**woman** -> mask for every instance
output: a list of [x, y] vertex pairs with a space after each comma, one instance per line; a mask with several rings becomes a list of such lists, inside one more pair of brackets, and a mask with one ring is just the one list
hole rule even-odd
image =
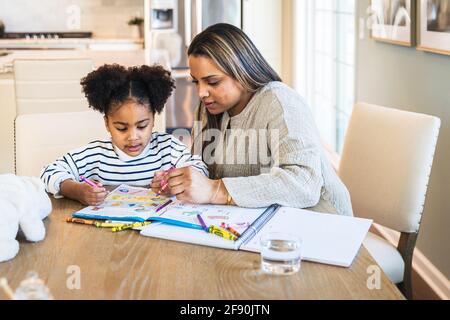
[[282, 83], [280, 78], [265, 60], [248, 37], [239, 28], [226, 24], [217, 24], [208, 28], [194, 38], [188, 50], [189, 65], [193, 81], [196, 85], [201, 102], [196, 112], [196, 122], [193, 132], [193, 151], [201, 154], [209, 169], [210, 179], [190, 168], [180, 168], [165, 172], [157, 173], [152, 183], [152, 189], [167, 194], [176, 195], [178, 199], [186, 202], [235, 205], [246, 207], [264, 207], [275, 203], [286, 206], [301, 208], [314, 208], [314, 210], [352, 216], [350, 197], [347, 190], [333, 170], [322, 149], [312, 115], [302, 98], [294, 91]]

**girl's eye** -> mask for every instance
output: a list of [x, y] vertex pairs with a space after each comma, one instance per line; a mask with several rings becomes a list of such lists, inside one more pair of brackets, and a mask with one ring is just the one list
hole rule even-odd
[[121, 132], [124, 132], [128, 129], [126, 128], [116, 128], [117, 130]]
[[144, 125], [146, 126], [139, 126], [138, 129], [142, 130], [146, 128], [148, 125]]

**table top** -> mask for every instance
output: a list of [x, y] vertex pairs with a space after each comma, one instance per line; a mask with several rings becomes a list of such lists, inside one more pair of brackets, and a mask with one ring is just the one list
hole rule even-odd
[[[85, 225], [66, 223], [65, 219], [84, 206], [74, 201], [65, 199], [59, 200], [52, 199], [53, 212], [45, 221], [47, 233], [45, 240], [39, 243], [31, 243], [20, 239], [20, 251], [17, 257], [8, 262], [0, 263], [0, 277], [6, 277], [13, 291], [26, 276], [28, 271], [36, 271], [41, 279], [45, 281], [55, 299], [147, 299], [264, 300], [319, 299], [405, 299], [396, 287], [382, 272], [380, 289], [370, 290], [367, 285], [370, 274], [367, 268], [377, 264], [363, 246], [349, 269], [345, 268], [303, 261], [300, 272], [290, 276], [272, 276], [260, 272], [260, 256], [254, 253], [226, 250], [182, 243], [140, 236], [138, 231], [131, 230], [113, 233], [109, 230]], [[6, 295], [0, 291], [0, 299], [6, 299]]]

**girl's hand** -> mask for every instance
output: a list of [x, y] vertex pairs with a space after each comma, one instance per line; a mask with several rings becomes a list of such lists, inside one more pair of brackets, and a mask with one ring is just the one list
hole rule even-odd
[[[167, 177], [168, 173], [165, 171], [161, 172], [157, 172], [154, 177], [151, 183], [151, 190], [154, 192], [164, 196], [169, 196], [170, 194], [170, 189], [169, 189]], [[163, 186], [167, 185], [166, 186], [166, 187]]]
[[176, 196], [178, 200], [191, 203], [200, 204], [226, 204], [226, 190], [223, 184], [220, 180], [212, 180], [203, 175], [201, 172], [191, 167], [174, 169], [168, 176], [170, 194]]
[[101, 183], [95, 182], [97, 186], [95, 188], [83, 182], [76, 182], [71, 179], [67, 179], [62, 182], [60, 186], [60, 193], [64, 196], [71, 199], [78, 201], [85, 205], [90, 205], [94, 206], [99, 205], [104, 201], [108, 193]]
[[78, 189], [78, 198], [77, 200], [86, 205], [93, 206], [97, 206], [103, 203], [108, 193], [101, 183], [95, 182], [97, 186], [95, 188], [85, 183], [80, 183]]

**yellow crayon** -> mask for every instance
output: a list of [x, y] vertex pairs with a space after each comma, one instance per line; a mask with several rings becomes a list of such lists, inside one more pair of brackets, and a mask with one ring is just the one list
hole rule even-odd
[[139, 222], [128, 224], [122, 225], [124, 226], [115, 227], [111, 228], [112, 232], [117, 232], [121, 231], [138, 227], [140, 227], [148, 225], [152, 222], [148, 221], [144, 221], [146, 222]]
[[98, 228], [112, 228], [124, 226], [127, 224], [125, 223], [116, 223], [100, 222], [96, 222], [95, 225]]
[[208, 232], [216, 235], [228, 240], [234, 241], [237, 240], [237, 236], [224, 229], [212, 225], [208, 228]]

